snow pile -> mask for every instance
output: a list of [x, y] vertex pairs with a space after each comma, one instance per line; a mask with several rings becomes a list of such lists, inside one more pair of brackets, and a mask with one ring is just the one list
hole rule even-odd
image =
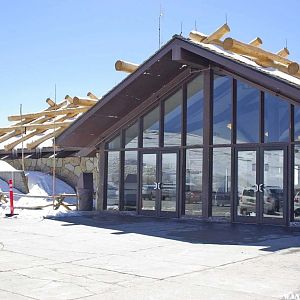
[[16, 169], [8, 163], [2, 160], [0, 160], [0, 171], [6, 172], [9, 171], [16, 171]]
[[[29, 193], [27, 194], [23, 194], [15, 188], [13, 192], [17, 194], [14, 197], [14, 206], [16, 207], [15, 212], [23, 216], [30, 216], [34, 215], [36, 216], [40, 215], [41, 216], [54, 215], [60, 213], [67, 210], [64, 207], [60, 206], [59, 210], [53, 210], [52, 204], [53, 200], [50, 196], [52, 195], [53, 189], [53, 176], [41, 172], [35, 171], [27, 171], [26, 175], [28, 179]], [[73, 188], [63, 181], [55, 177], [55, 194], [76, 194]], [[4, 204], [0, 205], [0, 216], [10, 212], [10, 208], [8, 203]], [[9, 187], [7, 183], [0, 179], [0, 191], [5, 192], [9, 192]], [[64, 199], [64, 202], [71, 204], [77, 204], [77, 197], [69, 197]], [[1, 171], [1, 167], [8, 169], [5, 164], [1, 164], [0, 169]], [[38, 208], [41, 210], [33, 210], [33, 208]], [[27, 196], [39, 196], [37, 198]]]

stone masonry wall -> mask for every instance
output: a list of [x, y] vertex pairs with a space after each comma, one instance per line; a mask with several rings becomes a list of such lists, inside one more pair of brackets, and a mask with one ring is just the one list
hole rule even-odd
[[[65, 158], [56, 158], [56, 174], [57, 178], [61, 179], [70, 185], [75, 189], [80, 174], [84, 172], [89, 173], [93, 173], [94, 191], [96, 191], [97, 187], [97, 183], [99, 182], [98, 161], [97, 157], [69, 157]], [[26, 158], [24, 162], [25, 162], [25, 170], [32, 171], [40, 171], [46, 173], [52, 174], [53, 158], [44, 158], [34, 159]], [[20, 159], [16, 159], [14, 160], [5, 160], [10, 164], [17, 169], [21, 170], [22, 168]]]

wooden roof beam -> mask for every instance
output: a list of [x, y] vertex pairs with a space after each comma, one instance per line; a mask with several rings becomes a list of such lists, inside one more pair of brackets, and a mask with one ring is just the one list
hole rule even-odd
[[74, 105], [83, 106], [87, 106], [89, 107], [94, 105], [99, 101], [94, 99], [89, 99], [74, 97], [73, 99], [73, 103]]
[[212, 41], [219, 40], [225, 35], [229, 32], [230, 32], [230, 28], [229, 27], [226, 23], [220, 27], [214, 32], [208, 36], [203, 39], [202, 42], [205, 43], [211, 43]]
[[26, 148], [29, 150], [35, 149], [36, 147], [45, 141], [49, 139], [57, 136], [62, 133], [65, 129], [66, 128], [58, 128], [57, 130], [42, 137], [38, 139], [33, 142], [29, 143], [26, 144]]
[[26, 130], [43, 129], [51, 129], [59, 127], [68, 127], [74, 121], [69, 121], [67, 122], [51, 122], [39, 124], [30, 124], [26, 125], [14, 126], [4, 128], [0, 128], [0, 132], [5, 132], [7, 133], [12, 131], [13, 130], [17, 130], [21, 132]]
[[[194, 42], [198, 43], [202, 43], [208, 36], [201, 33], [197, 31], [191, 31], [189, 35], [189, 38]], [[211, 44], [217, 45], [222, 47], [223, 46], [223, 42], [219, 40], [211, 40], [210, 43]]]
[[21, 131], [17, 130], [14, 130], [14, 131], [1, 137], [0, 138], [0, 143], [2, 143], [10, 139], [11, 138], [16, 137], [14, 136], [20, 135]]
[[256, 37], [256, 38], [249, 42], [249, 46], [250, 45], [257, 47], [261, 46], [263, 43], [263, 41], [258, 37]]
[[290, 53], [287, 47], [285, 47], [276, 53], [277, 55], [282, 57], [284, 58], [288, 57], [288, 56]]
[[265, 61], [272, 60], [272, 61], [280, 63], [287, 66], [288, 68], [288, 74], [291, 75], [295, 75], [299, 70], [299, 65], [295, 62], [290, 61], [280, 56], [256, 47], [251, 45], [248, 45], [238, 41], [231, 38], [226, 38], [224, 41], [223, 46], [225, 50], [228, 50], [238, 54], [249, 56], [259, 60], [260, 61]]
[[133, 73], [139, 66], [140, 65], [128, 62], [121, 60], [117, 60], [115, 64], [115, 69], [118, 71], [123, 71], [129, 73]]
[[[52, 117], [60, 115], [70, 114], [74, 113], [77, 114], [85, 112], [88, 110], [88, 107], [80, 107], [78, 108], [69, 108], [57, 110], [49, 111], [45, 111], [37, 113], [27, 114], [22, 116], [24, 118], [31, 118], [48, 117]], [[12, 115], [14, 116], [9, 116], [8, 119], [10, 121], [17, 121], [21, 120], [21, 116], [20, 115]]]
[[65, 100], [66, 100], [71, 104], [73, 104], [73, 98], [71, 96], [67, 95], [65, 96]]
[[87, 96], [92, 99], [98, 100], [102, 97], [99, 98], [92, 93], [93, 92], [89, 92], [88, 91]]

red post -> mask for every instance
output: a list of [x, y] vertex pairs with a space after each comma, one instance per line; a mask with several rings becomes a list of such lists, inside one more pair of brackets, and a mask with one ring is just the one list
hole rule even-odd
[[14, 213], [14, 207], [13, 192], [13, 182], [11, 178], [9, 181], [9, 187], [10, 203], [10, 210], [12, 216]]

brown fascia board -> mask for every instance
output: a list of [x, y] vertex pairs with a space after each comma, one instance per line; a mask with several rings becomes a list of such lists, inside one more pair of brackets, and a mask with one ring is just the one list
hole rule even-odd
[[172, 51], [173, 46], [177, 39], [174, 37], [165, 45], [147, 60], [142, 64], [140, 66], [137, 70], [129, 75], [122, 81], [105, 95], [102, 98], [99, 102], [73, 122], [69, 127], [56, 138], [56, 144], [64, 146], [63, 140], [66, 138], [79, 127], [93, 115], [99, 111], [102, 107], [114, 97], [118, 95], [124, 88], [130, 84], [145, 72], [150, 67], [158, 60], [165, 56], [168, 52]]

